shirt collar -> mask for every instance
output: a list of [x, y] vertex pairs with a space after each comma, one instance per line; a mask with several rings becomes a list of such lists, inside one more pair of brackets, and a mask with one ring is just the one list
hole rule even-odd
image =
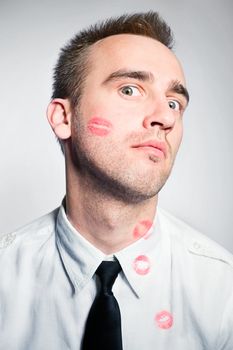
[[84, 287], [93, 276], [97, 268], [104, 258], [105, 256], [101, 251], [96, 248], [83, 237], [72, 225], [69, 221], [67, 217], [63, 206], [61, 206], [59, 210], [57, 219], [56, 228], [56, 236], [58, 248], [65, 267], [68, 274], [75, 288], [75, 291], [78, 292]]
[[[58, 213], [56, 225], [56, 235], [57, 245], [67, 273], [77, 293], [91, 280], [99, 264], [106, 258], [105, 254], [95, 247], [88, 241], [72, 226], [67, 217], [63, 206], [61, 206]], [[154, 268], [158, 272], [159, 261], [161, 260], [161, 256], [164, 249], [169, 250], [169, 246], [162, 235], [159, 222], [159, 217], [157, 214], [149, 232], [143, 237], [139, 239], [129, 246], [114, 254], [120, 263], [123, 271], [123, 277], [137, 296], [140, 297], [147, 291], [148, 282], [154, 274]]]
[[126, 279], [133, 290], [138, 297], [142, 297], [148, 293], [148, 288], [150, 288], [151, 284], [155, 283], [159, 276], [169, 284], [170, 279], [171, 263], [171, 257], [169, 237], [166, 233], [161, 230], [161, 228], [158, 210], [154, 219], [152, 227], [149, 233], [143, 239], [143, 237], [124, 249], [115, 254], [115, 257], [119, 260]]

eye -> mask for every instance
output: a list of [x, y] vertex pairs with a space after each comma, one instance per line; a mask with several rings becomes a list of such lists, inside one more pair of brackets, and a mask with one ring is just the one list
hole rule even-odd
[[123, 95], [130, 96], [137, 96], [141, 95], [140, 91], [138, 90], [140, 89], [134, 86], [125, 86], [120, 89], [120, 90]]
[[174, 100], [169, 100], [168, 103], [170, 108], [175, 110], [178, 111], [182, 109], [181, 106], [181, 105], [178, 101]]

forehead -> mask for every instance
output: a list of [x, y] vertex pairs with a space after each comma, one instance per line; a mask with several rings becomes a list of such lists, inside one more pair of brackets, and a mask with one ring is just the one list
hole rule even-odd
[[119, 69], [142, 70], [150, 71], [157, 79], [161, 78], [171, 80], [178, 80], [185, 85], [185, 80], [183, 71], [180, 63], [173, 52], [157, 40], [143, 36], [128, 34], [122, 34], [110, 36], [95, 43], [92, 48], [90, 54], [91, 72], [97, 75], [107, 75]]

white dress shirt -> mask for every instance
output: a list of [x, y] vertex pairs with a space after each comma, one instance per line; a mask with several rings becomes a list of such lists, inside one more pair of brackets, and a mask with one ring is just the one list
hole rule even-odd
[[[123, 350], [233, 350], [233, 256], [220, 246], [162, 210], [158, 209], [153, 226], [147, 234], [126, 248], [113, 255], [120, 262], [122, 269], [113, 286], [113, 292], [118, 301], [121, 312], [123, 344]], [[87, 241], [68, 221], [63, 206], [13, 233], [1, 236], [0, 241], [0, 350], [80, 350], [86, 320], [99, 286], [95, 271], [106, 256]]]

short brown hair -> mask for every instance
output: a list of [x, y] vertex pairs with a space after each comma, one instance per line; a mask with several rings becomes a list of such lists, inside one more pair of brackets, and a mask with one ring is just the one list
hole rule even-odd
[[62, 48], [56, 65], [54, 71], [54, 78], [52, 98], [69, 98], [71, 103], [71, 108], [74, 110], [77, 106], [82, 93], [82, 89], [85, 78], [88, 72], [88, 59], [91, 46], [98, 41], [110, 36], [120, 34], [132, 34], [146, 36], [155, 39], [159, 41], [170, 49], [173, 47], [173, 36], [170, 28], [157, 12], [150, 11], [143, 13], [125, 14], [115, 18], [110, 18], [81, 31], [70, 40], [67, 45]]

